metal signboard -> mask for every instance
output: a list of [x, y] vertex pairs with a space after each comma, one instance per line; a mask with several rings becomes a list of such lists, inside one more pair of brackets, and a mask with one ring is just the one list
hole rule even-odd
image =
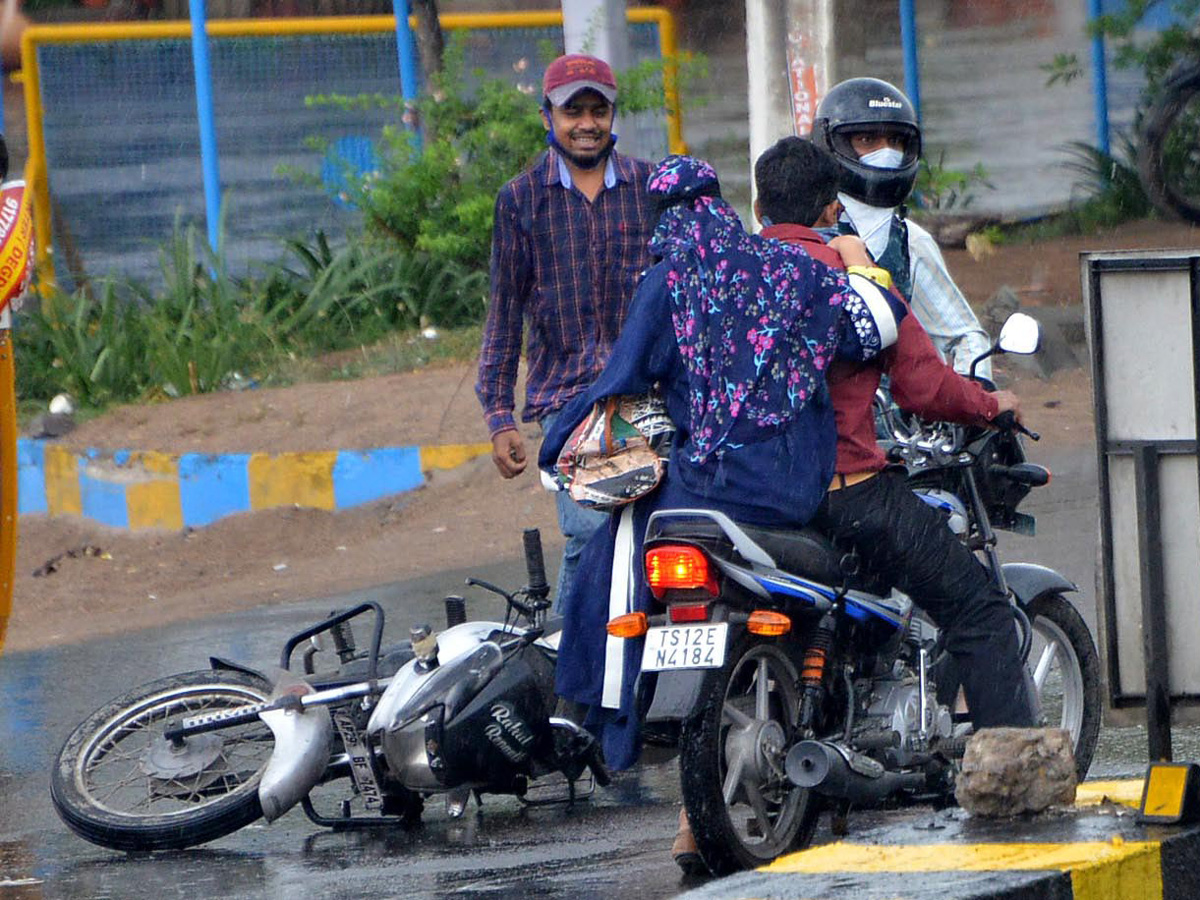
[[1197, 449], [1200, 361], [1200, 252], [1196, 251], [1128, 251], [1082, 254], [1082, 272], [1095, 404], [1100, 506], [1100, 553], [1097, 596], [1100, 644], [1107, 685], [1107, 720], [1115, 724], [1149, 724], [1151, 758], [1170, 759], [1170, 723], [1200, 724], [1200, 591], [1200, 456]]

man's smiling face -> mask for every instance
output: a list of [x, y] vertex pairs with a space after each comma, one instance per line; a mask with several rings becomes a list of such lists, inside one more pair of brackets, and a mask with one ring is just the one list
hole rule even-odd
[[556, 142], [565, 152], [570, 161], [583, 166], [594, 163], [610, 148], [613, 120], [613, 106], [600, 94], [591, 90], [583, 90], [572, 97], [562, 106], [551, 106], [548, 117], [544, 114], [544, 126], [552, 131]]

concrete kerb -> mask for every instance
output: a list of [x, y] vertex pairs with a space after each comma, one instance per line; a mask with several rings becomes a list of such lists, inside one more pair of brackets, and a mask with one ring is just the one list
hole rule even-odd
[[1189, 900], [1200, 897], [1200, 869], [1194, 864], [1200, 853], [1200, 827], [1139, 826], [1133, 814], [1140, 801], [1143, 782], [1139, 780], [1086, 783], [1079, 788], [1075, 808], [1016, 820], [988, 820], [970, 816], [960, 809], [886, 812], [887, 822], [855, 831], [846, 839], [785, 856], [760, 869], [716, 881], [681, 895], [689, 900], [752, 898], [759, 900], [833, 900], [840, 897], [855, 900]]
[[290, 505], [337, 511], [420, 487], [432, 470], [450, 469], [491, 451], [490, 443], [395, 447], [291, 453], [171, 454], [149, 451], [73, 450], [54, 442], [24, 439], [18, 442], [19, 514], [77, 515], [108, 526], [133, 530], [198, 528], [237, 513]]

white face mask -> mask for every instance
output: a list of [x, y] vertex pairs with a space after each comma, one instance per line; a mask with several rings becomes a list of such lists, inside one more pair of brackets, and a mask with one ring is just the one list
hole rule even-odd
[[902, 152], [893, 148], [885, 147], [873, 151], [862, 156], [859, 161], [868, 166], [885, 169], [897, 169], [901, 166], [904, 156]]

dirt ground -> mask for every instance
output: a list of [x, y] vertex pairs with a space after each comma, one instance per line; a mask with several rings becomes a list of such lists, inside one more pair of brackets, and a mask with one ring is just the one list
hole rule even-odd
[[[503, 482], [485, 456], [452, 472], [439, 473], [422, 489], [343, 512], [285, 509], [237, 515], [196, 531], [126, 533], [75, 519], [29, 515], [20, 520], [14, 607], [6, 647], [19, 651], [267, 604], [324, 596], [432, 572], [514, 557], [522, 527], [540, 527], [550, 562], [561, 549], [551, 500], [531, 474]], [[68, 437], [72, 446], [206, 452], [291, 451], [485, 441], [487, 437], [473, 391], [474, 365], [461, 364], [378, 378], [218, 394], [116, 410], [83, 426]], [[1012, 288], [1026, 305], [1070, 306], [1080, 303], [1079, 251], [1161, 247], [1200, 248], [1200, 229], [1143, 221], [1119, 232], [1026, 245], [999, 246], [991, 254], [946, 251], [951, 271], [980, 311], [1001, 286]], [[1020, 393], [1028, 424], [1043, 433], [1046, 446], [1083, 445], [1092, 440], [1091, 390], [1086, 367], [1062, 370], [1045, 380], [1002, 360], [997, 372]], [[56, 571], [36, 577], [33, 572], [57, 557]], [[536, 447], [536, 429], [526, 429]]]

